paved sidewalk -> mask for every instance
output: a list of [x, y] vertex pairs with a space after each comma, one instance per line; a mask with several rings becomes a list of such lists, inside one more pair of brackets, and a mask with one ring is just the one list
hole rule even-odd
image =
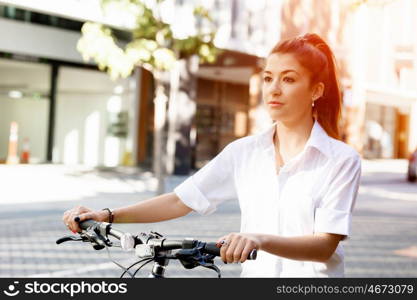
[[[122, 168], [110, 170], [96, 170], [80, 166], [68, 167], [57, 165], [10, 166], [0, 165], [0, 227], [0, 277], [116, 277], [122, 273], [114, 264], [110, 262], [105, 251], [95, 251], [87, 244], [69, 243], [57, 246], [55, 240], [68, 232], [61, 221], [62, 213], [67, 209], [79, 204], [93, 208], [112, 207], [131, 204], [153, 196], [157, 184], [151, 174], [132, 168]], [[346, 255], [346, 277], [417, 277], [417, 184], [410, 184], [405, 181], [406, 161], [402, 160], [363, 161], [363, 176], [353, 220], [352, 237], [344, 242]], [[223, 234], [239, 230], [240, 215], [236, 201], [223, 204], [214, 215], [202, 217], [194, 213], [180, 219], [156, 224], [117, 224], [119, 229], [133, 232], [155, 230], [171, 238], [193, 237], [210, 241], [214, 241]], [[185, 270], [175, 261], [168, 269], [167, 276], [180, 277], [215, 277], [215, 272], [205, 269]], [[224, 265], [220, 261], [219, 265], [225, 277], [239, 277], [240, 266], [235, 264]], [[132, 254], [114, 250], [112, 257], [126, 266], [132, 260]], [[167, 186], [170, 191], [186, 177], [169, 177]]]
[[[156, 181], [152, 174], [132, 168], [105, 169], [97, 170], [79, 166], [68, 167], [59, 165], [15, 166], [0, 165], [0, 179], [4, 187], [0, 191], [0, 240], [0, 277], [117, 277], [123, 272], [110, 261], [105, 251], [95, 251], [89, 244], [67, 243], [59, 246], [55, 244], [56, 239], [69, 233], [61, 221], [62, 213], [66, 210], [80, 204], [95, 209], [129, 205], [153, 196], [156, 189]], [[190, 237], [214, 242], [220, 235], [239, 230], [239, 216], [236, 210], [236, 203], [225, 203], [216, 214], [203, 218], [194, 213], [180, 219], [154, 224], [117, 224], [118, 229], [134, 233], [154, 231], [160, 232], [170, 238], [180, 238]], [[216, 277], [213, 271], [205, 269], [186, 270], [177, 262], [171, 262], [166, 276], [179, 277]], [[126, 253], [112, 248], [111, 257], [126, 266], [134, 261], [133, 253]], [[228, 265], [221, 269], [224, 277], [238, 277], [240, 270], [240, 265]], [[169, 177], [167, 181], [167, 191], [172, 189], [187, 177]]]

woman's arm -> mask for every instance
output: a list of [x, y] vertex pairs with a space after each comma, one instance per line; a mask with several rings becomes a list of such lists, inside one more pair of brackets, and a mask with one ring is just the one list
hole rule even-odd
[[313, 235], [294, 237], [285, 237], [270, 235], [261, 235], [261, 249], [272, 254], [283, 257], [295, 260], [310, 261], [325, 262], [331, 257], [343, 236], [341, 235], [326, 233], [317, 233]]
[[224, 262], [244, 262], [247, 258], [248, 254], [254, 249], [258, 249], [282, 257], [295, 260], [323, 262], [327, 261], [333, 254], [339, 242], [343, 237], [343, 235], [332, 234], [328, 233], [317, 233], [313, 235], [294, 237], [283, 237], [274, 235], [243, 233], [233, 233], [218, 239], [219, 247], [222, 240], [226, 241], [226, 245], [221, 246], [221, 255]]
[[167, 193], [162, 195], [146, 200], [130, 206], [118, 208], [113, 211], [115, 223], [150, 223], [164, 221], [184, 216], [193, 210], [185, 205], [175, 193]]
[[[180, 217], [185, 215], [192, 211], [192, 209], [185, 205], [175, 193], [168, 193], [143, 201], [133, 205], [117, 208], [113, 210], [114, 217], [113, 222], [118, 223], [148, 223], [164, 221]], [[98, 221], [108, 221], [109, 215], [108, 211], [93, 211], [85, 207], [79, 206], [64, 212], [63, 221], [72, 232], [80, 231], [78, 224], [74, 219], [77, 215], [80, 219], [80, 221], [91, 219]]]

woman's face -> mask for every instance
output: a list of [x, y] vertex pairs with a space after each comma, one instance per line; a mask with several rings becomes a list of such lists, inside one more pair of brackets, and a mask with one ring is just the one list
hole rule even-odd
[[310, 83], [310, 72], [299, 63], [293, 54], [272, 53], [266, 60], [266, 66], [263, 73], [263, 98], [271, 118], [275, 121], [297, 121], [312, 115], [312, 106], [314, 90]]

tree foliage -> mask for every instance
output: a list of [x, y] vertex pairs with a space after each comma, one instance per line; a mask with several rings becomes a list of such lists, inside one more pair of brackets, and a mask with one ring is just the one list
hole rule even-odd
[[196, 34], [181, 38], [176, 37], [172, 29], [172, 25], [163, 21], [160, 15], [161, 4], [166, 0], [101, 0], [104, 13], [106, 8], [119, 9], [122, 17], [130, 14], [135, 20], [135, 26], [129, 30], [131, 34], [131, 40], [124, 45], [116, 38], [112, 28], [102, 24], [87, 22], [82, 26], [82, 35], [76, 47], [86, 61], [93, 59], [98, 65], [101, 70], [106, 70], [113, 79], [129, 76], [136, 65], [140, 65], [152, 71], [156, 70], [161, 71], [171, 69], [176, 60], [198, 54], [201, 62], [214, 62], [220, 51], [213, 44], [215, 34], [214, 23], [207, 10], [202, 7], [195, 7], [193, 13], [196, 29]]

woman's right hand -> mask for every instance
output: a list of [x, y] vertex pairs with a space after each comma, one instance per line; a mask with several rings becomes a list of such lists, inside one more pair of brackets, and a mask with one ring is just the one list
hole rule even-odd
[[[106, 210], [94, 211], [88, 208], [82, 206], [78, 206], [74, 208], [66, 211], [65, 211], [62, 219], [67, 228], [74, 233], [81, 232], [81, 228], [79, 226], [79, 222], [87, 220], [89, 219], [94, 220], [98, 222], [103, 222], [108, 220], [108, 213]], [[75, 220], [76, 217], [79, 217], [79, 221], [78, 223]]]

